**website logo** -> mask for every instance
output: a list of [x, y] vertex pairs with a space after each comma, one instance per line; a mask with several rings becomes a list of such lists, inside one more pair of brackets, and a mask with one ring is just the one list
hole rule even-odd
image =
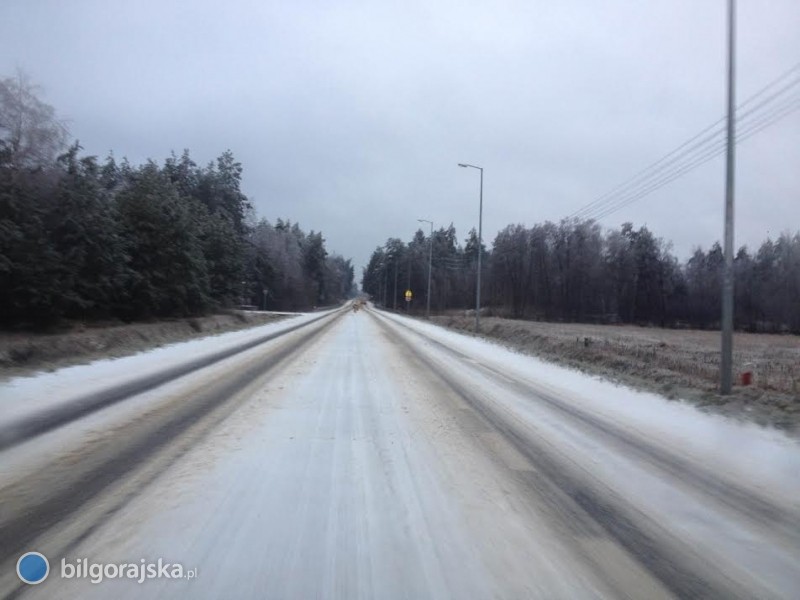
[[31, 551], [24, 554], [18, 559], [16, 567], [17, 574], [20, 580], [27, 584], [34, 585], [41, 583], [46, 579], [49, 573], [50, 569], [48, 560], [42, 553]]
[[177, 579], [192, 580], [197, 578], [197, 568], [189, 569], [178, 563], [167, 562], [162, 558], [158, 558], [157, 561], [149, 562], [143, 558], [137, 562], [121, 563], [104, 563], [92, 562], [87, 558], [79, 558], [73, 561], [61, 558], [60, 578], [65, 579], [87, 579], [93, 584], [99, 584], [105, 580], [118, 579], [129, 579], [141, 583], [150, 579]]

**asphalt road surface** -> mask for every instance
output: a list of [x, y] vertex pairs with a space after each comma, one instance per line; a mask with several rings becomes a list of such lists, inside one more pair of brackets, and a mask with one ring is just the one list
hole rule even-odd
[[[0, 560], [0, 596], [30, 598], [460, 598], [800, 598], [800, 451], [793, 441], [775, 442], [779, 468], [762, 444], [752, 461], [732, 460], [728, 450], [749, 442], [744, 427], [741, 444], [700, 442], [647, 425], [647, 419], [592, 402], [592, 394], [614, 396], [613, 387], [579, 374], [586, 391], [581, 395], [538, 377], [538, 362], [500, 350], [474, 350], [480, 342], [433, 334], [433, 326], [372, 310], [341, 311], [20, 442], [9, 443], [0, 455]], [[194, 578], [113, 578], [117, 566], [159, 561], [190, 571]], [[50, 576], [37, 586], [20, 583], [14, 566], [25, 550], [38, 550], [50, 559]], [[70, 573], [81, 559], [106, 566], [102, 581]]]

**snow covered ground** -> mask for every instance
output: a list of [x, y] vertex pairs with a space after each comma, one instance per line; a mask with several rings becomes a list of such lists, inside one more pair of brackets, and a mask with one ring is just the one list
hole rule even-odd
[[261, 326], [168, 345], [125, 357], [99, 360], [88, 364], [67, 367], [50, 372], [0, 381], [0, 425], [15, 421], [62, 404], [68, 404], [77, 398], [100, 392], [109, 387], [140, 379], [167, 369], [177, 367], [199, 358], [232, 349], [265, 336], [280, 332], [320, 317], [324, 313], [299, 313], [292, 318]]
[[[24, 598], [510, 598], [669, 597], [695, 595], [725, 597], [792, 597], [800, 587], [800, 444], [780, 434], [700, 412], [689, 406], [624, 388], [425, 323], [372, 311], [345, 314], [299, 349], [297, 355], [245, 390], [234, 412], [157, 470], [155, 476], [128, 496], [112, 488], [34, 542], [50, 558], [51, 576], [41, 585], [22, 588], [7, 573], [0, 574], [0, 595], [22, 589]], [[104, 418], [95, 414], [93, 428], [109, 426], [165, 399], [214, 385], [270, 348], [257, 348], [130, 400]], [[134, 563], [163, 559], [197, 571], [197, 579], [106, 580], [100, 583], [60, 576], [62, 558], [73, 564], [79, 557], [95, 563]], [[20, 399], [113, 382], [110, 364], [100, 363], [67, 375], [57, 373], [15, 383]], [[31, 467], [31, 453], [42, 459], [59, 435], [62, 450], [80, 441], [81, 420], [51, 438], [3, 452], [0, 482]], [[140, 356], [117, 376], [155, 368], [186, 356], [184, 351], [167, 348]], [[124, 499], [113, 512], [100, 509], [116, 495]], [[136, 480], [134, 469], [118, 473], [120, 482]], [[8, 388], [3, 390], [2, 407], [13, 402]]]
[[623, 427], [651, 443], [658, 443], [672, 452], [682, 454], [693, 460], [701, 460], [710, 469], [723, 471], [743, 484], [766, 490], [796, 504], [800, 510], [800, 442], [787, 436], [783, 432], [701, 411], [691, 404], [669, 400], [659, 395], [640, 391], [571, 369], [511, 351], [501, 345], [457, 333], [438, 326], [386, 313], [386, 318], [457, 350], [480, 362], [502, 370], [516, 380], [525, 381], [539, 389], [557, 393], [574, 404]]

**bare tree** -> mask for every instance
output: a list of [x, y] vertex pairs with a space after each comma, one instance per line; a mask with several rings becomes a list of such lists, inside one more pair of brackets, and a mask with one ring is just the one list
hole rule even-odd
[[11, 167], [16, 168], [36, 168], [52, 164], [58, 154], [65, 148], [68, 132], [63, 122], [57, 119], [54, 108], [40, 100], [37, 94], [39, 90], [22, 71], [18, 71], [17, 76], [0, 80], [0, 145], [9, 153]]

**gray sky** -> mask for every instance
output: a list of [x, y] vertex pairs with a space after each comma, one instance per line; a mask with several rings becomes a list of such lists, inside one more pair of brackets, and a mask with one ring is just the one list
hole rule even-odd
[[[188, 148], [197, 163], [205, 163], [229, 147], [244, 166], [244, 191], [254, 200], [259, 216], [289, 218], [326, 235], [329, 250], [354, 258], [358, 277], [372, 250], [391, 236], [409, 240], [421, 217], [456, 226], [461, 241], [478, 219], [478, 171], [457, 168], [456, 162], [468, 162], [485, 167], [484, 236], [489, 243], [505, 224], [558, 220], [608, 191], [725, 114], [725, 0], [498, 1], [481, 3], [445, 0], [389, 2], [219, 1], [4, 0], [0, 6], [0, 76], [10, 76], [19, 67], [38, 83], [88, 153], [104, 156], [111, 150], [136, 162]], [[736, 245], [754, 246], [784, 230], [800, 230], [800, 110], [738, 146]], [[707, 247], [722, 235], [724, 160], [720, 157], [637, 203], [600, 221], [612, 227], [629, 220], [671, 241], [682, 259], [698, 244]], [[738, 94], [741, 101], [800, 61], [800, 3], [795, 0], [739, 0]]]

